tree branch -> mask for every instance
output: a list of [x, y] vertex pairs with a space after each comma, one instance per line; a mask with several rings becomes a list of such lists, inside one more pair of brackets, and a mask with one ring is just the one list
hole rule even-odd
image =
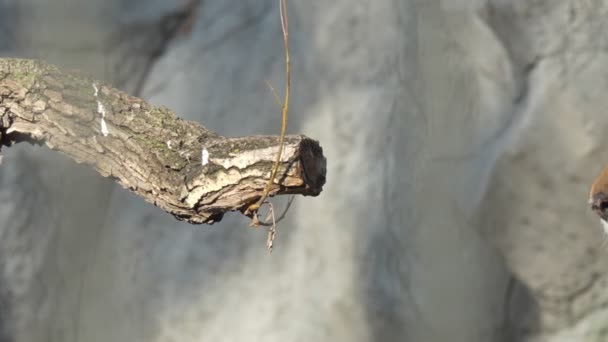
[[[279, 148], [279, 138], [275, 136], [255, 136], [236, 138], [222, 137], [198, 124], [180, 119], [167, 108], [154, 106], [82, 74], [61, 71], [54, 66], [33, 60], [11, 59], [0, 59], [0, 141], [5, 147], [22, 141], [43, 144], [68, 156], [77, 162], [90, 165], [103, 176], [114, 178], [119, 184], [180, 219], [193, 223], [213, 223], [219, 221], [225, 212], [237, 210], [243, 212], [261, 196], [270, 176], [274, 158]], [[326, 161], [319, 143], [300, 134], [285, 137], [284, 151], [277, 177], [270, 195], [295, 194], [318, 196], [325, 182]]]

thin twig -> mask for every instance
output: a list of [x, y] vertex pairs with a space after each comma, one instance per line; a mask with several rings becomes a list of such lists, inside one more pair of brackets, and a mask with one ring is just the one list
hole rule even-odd
[[[295, 198], [295, 197], [296, 196], [293, 195], [289, 196], [289, 197], [287, 205], [278, 218], [276, 218], [276, 221], [272, 221], [278, 223], [282, 221], [285, 217], [287, 213]], [[262, 222], [258, 221], [257, 225], [269, 227], [272, 225], [268, 222], [268, 218], [267, 218]]]
[[281, 108], [283, 107], [283, 103], [282, 103], [280, 98], [274, 87], [272, 85], [268, 80], [265, 80], [266, 85], [268, 86], [272, 93], [276, 102]]
[[290, 61], [288, 39], [288, 20], [286, 0], [280, 0], [280, 13], [285, 51], [286, 86], [285, 87], [285, 96], [282, 108], [282, 123], [277, 156], [271, 174], [268, 184], [266, 186], [262, 195], [258, 201], [250, 206], [246, 211], [255, 216], [257, 212], [268, 196], [277, 173], [283, 150], [283, 144], [286, 131], [288, 117], [290, 86]]
[[270, 218], [272, 218], [272, 224], [268, 230], [266, 246], [269, 253], [272, 253], [273, 247], [273, 242], [275, 238], [276, 234], [276, 224], [274, 210], [274, 206], [269, 202], [264, 202], [268, 204], [269, 208], [268, 216], [266, 220], [266, 221]]

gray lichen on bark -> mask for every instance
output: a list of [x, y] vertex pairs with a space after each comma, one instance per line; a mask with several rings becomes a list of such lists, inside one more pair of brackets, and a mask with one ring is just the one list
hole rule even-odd
[[[39, 61], [16, 59], [0, 59], [0, 137], [3, 145], [8, 146], [21, 141], [43, 144], [68, 156], [77, 162], [90, 165], [102, 175], [114, 178], [119, 184], [180, 219], [193, 223], [213, 223], [219, 221], [225, 212], [237, 210], [243, 211], [260, 197], [269, 177], [278, 148], [278, 136], [223, 137], [196, 123], [180, 119], [168, 108], [152, 106], [144, 101], [79, 73], [62, 71], [56, 67]], [[326, 162], [319, 143], [300, 134], [286, 137], [278, 174], [270, 195], [297, 194], [316, 196], [320, 193], [325, 182]], [[202, 158], [204, 152], [209, 158]]]

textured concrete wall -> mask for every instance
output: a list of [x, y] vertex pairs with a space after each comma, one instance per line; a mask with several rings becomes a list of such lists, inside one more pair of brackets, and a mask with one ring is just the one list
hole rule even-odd
[[[6, 338], [20, 341], [467, 341], [523, 340], [526, 335], [556, 341], [578, 340], [600, 325], [576, 323], [601, 305], [603, 288], [599, 233], [585, 206], [586, 186], [602, 164], [604, 77], [602, 22], [606, 20], [604, 1], [433, 1], [379, 0], [367, 2], [337, 1], [290, 1], [290, 23], [293, 64], [293, 104], [289, 132], [302, 132], [321, 141], [328, 159], [328, 183], [319, 198], [299, 198], [279, 229], [274, 253], [268, 256], [264, 248], [265, 232], [246, 227], [248, 222], [234, 213], [213, 227], [184, 225], [85, 169], [39, 148], [27, 146], [8, 149], [0, 174], [2, 200], [0, 231], [0, 318]], [[279, 131], [279, 110], [263, 80], [268, 79], [280, 89], [284, 70], [277, 2], [264, 0], [203, 1], [192, 35], [178, 39], [155, 66], [142, 95], [224, 135], [275, 133]], [[154, 40], [144, 33], [108, 50], [108, 34], [125, 23], [153, 19], [186, 3], [154, 1], [95, 1], [56, 0], [43, 5], [36, 1], [5, 2], [6, 12], [19, 13], [19, 28], [4, 54], [41, 57], [63, 66], [80, 68], [117, 83], [125, 76], [116, 65], [142, 65], [136, 42]]]
[[591, 315], [605, 306], [607, 299], [606, 285], [607, 253], [602, 244], [605, 239], [595, 216], [590, 211], [586, 202], [590, 184], [607, 161], [605, 128], [608, 123], [605, 112], [608, 68], [606, 56], [607, 36], [598, 33], [605, 31], [608, 8], [607, 1], [539, 1], [525, 6], [496, 1], [492, 21], [513, 59], [526, 70], [527, 92], [518, 114], [525, 122], [525, 129], [498, 164], [486, 201], [484, 228], [503, 254], [508, 265], [521, 284], [514, 289], [512, 298], [515, 308], [522, 297], [534, 297], [533, 305], [522, 311], [516, 307], [510, 316], [521, 330], [541, 331], [545, 335], [544, 340], [552, 340], [552, 335], [556, 335], [556, 341], [605, 341], [606, 324]]

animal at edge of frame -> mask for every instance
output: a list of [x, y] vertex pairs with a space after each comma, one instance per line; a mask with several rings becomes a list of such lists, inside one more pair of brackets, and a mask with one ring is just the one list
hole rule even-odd
[[608, 236], [608, 165], [602, 169], [599, 175], [595, 179], [591, 187], [589, 197], [589, 203], [591, 206], [591, 208], [600, 218], [605, 235]]

